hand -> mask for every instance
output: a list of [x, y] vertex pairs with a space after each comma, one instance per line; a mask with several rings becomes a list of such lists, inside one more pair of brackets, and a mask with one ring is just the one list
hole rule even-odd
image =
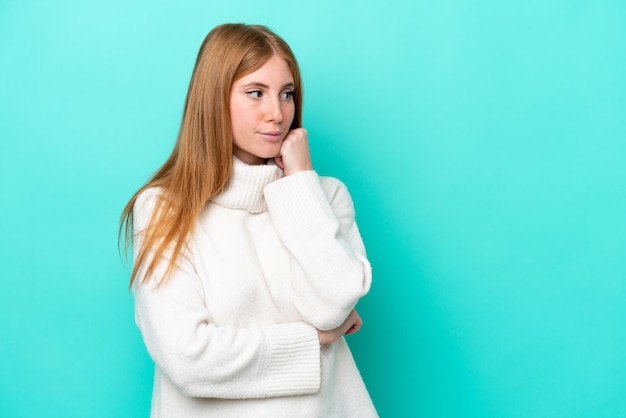
[[312, 170], [312, 165], [308, 143], [308, 132], [303, 128], [298, 128], [290, 131], [283, 141], [279, 155], [275, 157], [275, 162], [284, 172], [286, 177], [301, 171]]
[[343, 323], [338, 327], [332, 330], [326, 331], [317, 330], [319, 339], [321, 345], [324, 345], [333, 343], [337, 340], [344, 335], [348, 335], [356, 333], [361, 327], [363, 322], [361, 318], [354, 308], [349, 315]]

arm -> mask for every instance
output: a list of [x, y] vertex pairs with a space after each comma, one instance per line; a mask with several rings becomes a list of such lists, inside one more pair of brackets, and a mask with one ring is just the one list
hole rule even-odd
[[[290, 323], [245, 329], [228, 326], [217, 326], [212, 323], [209, 311], [204, 304], [204, 288], [194, 269], [192, 257], [187, 254], [180, 261], [173, 275], [161, 286], [155, 285], [159, 275], [163, 273], [168, 260], [164, 259], [155, 272], [144, 284], [134, 286], [136, 321], [141, 331], [147, 348], [152, 358], [165, 375], [188, 396], [225, 398], [259, 398], [314, 393], [319, 390], [320, 378], [320, 352], [318, 336], [314, 328], [303, 322]], [[148, 191], [138, 199], [135, 211], [135, 230], [140, 231], [145, 227], [154, 208], [155, 193]], [[141, 232], [135, 235], [134, 247], [141, 245]]]
[[356, 310], [352, 310], [351, 312], [344, 322], [338, 327], [334, 329], [325, 331], [317, 330], [319, 339], [321, 345], [332, 344], [337, 340], [345, 335], [350, 335], [358, 332], [362, 325], [362, 321]]
[[360, 298], [368, 292], [371, 284], [371, 268], [365, 254], [365, 249], [355, 221], [353, 203], [345, 186], [336, 179], [322, 179], [313, 171], [300, 171], [265, 186], [264, 192], [269, 211], [282, 241], [296, 260], [293, 267], [294, 302], [304, 320], [321, 330], [334, 329], [344, 322]]

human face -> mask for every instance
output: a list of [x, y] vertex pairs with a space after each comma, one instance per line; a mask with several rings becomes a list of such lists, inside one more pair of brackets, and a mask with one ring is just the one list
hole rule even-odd
[[242, 161], [248, 164], [263, 164], [268, 159], [273, 158], [279, 155], [282, 143], [288, 133], [295, 114], [294, 91], [294, 81], [292, 73], [286, 61], [275, 55], [259, 69], [235, 81], [232, 87], [230, 97], [230, 108], [233, 136], [233, 154]]

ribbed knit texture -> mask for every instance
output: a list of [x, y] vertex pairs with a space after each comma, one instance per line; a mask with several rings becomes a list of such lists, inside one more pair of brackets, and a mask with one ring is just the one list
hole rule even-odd
[[[285, 177], [277, 165], [250, 166], [234, 158], [233, 174], [225, 190], [209, 202], [199, 217], [185, 254], [167, 283], [160, 287], [156, 285], [167, 263], [165, 259], [144, 285], [134, 287], [136, 320], [149, 353], [156, 363], [151, 417], [310, 417], [314, 418], [375, 417], [376, 413], [344, 339], [320, 348], [316, 329], [330, 329], [340, 324], [370, 287], [371, 271], [354, 218], [354, 207], [345, 186], [335, 179], [321, 178], [312, 170]], [[142, 233], [151, 216], [159, 189], [149, 189], [140, 195], [135, 206], [135, 249], [141, 245]]]
[[265, 165], [247, 165], [234, 156], [233, 161], [233, 173], [225, 190], [220, 194], [214, 197], [212, 201], [220, 205], [228, 208], [245, 210], [251, 213], [260, 213], [268, 210], [263, 194], [263, 187], [282, 177], [283, 173], [279, 167], [272, 163]]
[[[327, 199], [316, 171], [304, 171], [283, 179], [279, 182], [267, 185], [263, 191], [268, 205], [276, 209], [271, 212], [275, 220], [274, 214], [280, 211], [280, 223], [284, 236], [296, 236], [308, 233], [327, 226], [330, 220], [336, 221], [336, 217]], [[297, 212], [282, 209], [293, 209], [294, 205], [307, 211], [307, 222], [302, 222], [302, 212]]]
[[[271, 341], [271, 361], [268, 367], [269, 377], [267, 384], [267, 388], [269, 396], [291, 395], [295, 392], [310, 393], [318, 390], [320, 379], [319, 350], [314, 344], [318, 344], [317, 335], [312, 335], [307, 328], [296, 330], [292, 328], [288, 334], [276, 326], [268, 330], [268, 335]], [[294, 352], [298, 352], [299, 356], [294, 356]]]

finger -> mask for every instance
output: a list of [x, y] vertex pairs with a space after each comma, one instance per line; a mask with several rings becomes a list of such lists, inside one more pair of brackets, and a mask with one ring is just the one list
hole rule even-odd
[[283, 159], [281, 155], [277, 155], [279, 156], [274, 157], [274, 162], [275, 160], [276, 165], [284, 171], [284, 163]]
[[349, 335], [353, 334], [357, 332], [361, 329], [362, 323], [360, 320], [359, 322], [355, 322], [346, 332], [345, 335]]
[[300, 138], [306, 138], [306, 131], [302, 128], [297, 128], [289, 131], [287, 135], [284, 140], [284, 141], [289, 142], [294, 141]]
[[345, 334], [348, 335], [353, 334], [359, 331], [361, 327], [363, 322], [360, 316], [356, 310], [352, 310], [348, 318], [351, 325]]
[[345, 335], [350, 335], [355, 333], [358, 332], [358, 329], [354, 324], [349, 330], [345, 332]]
[[359, 329], [362, 326], [363, 322], [363, 321], [359, 314], [355, 311], [356, 317], [356, 323]]

